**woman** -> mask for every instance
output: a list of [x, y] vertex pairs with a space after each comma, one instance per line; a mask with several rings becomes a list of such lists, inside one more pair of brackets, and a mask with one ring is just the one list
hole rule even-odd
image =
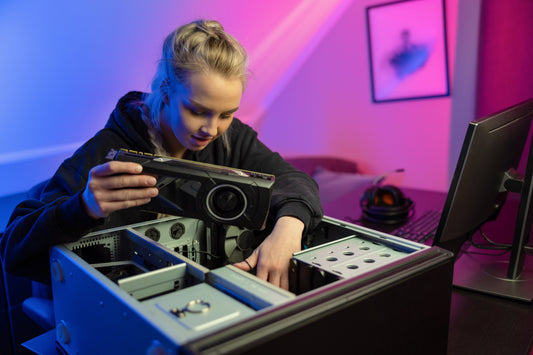
[[130, 92], [119, 101], [105, 127], [66, 160], [37, 196], [20, 204], [11, 217], [1, 242], [3, 261], [8, 272], [49, 283], [48, 252], [49, 246], [76, 240], [91, 231], [141, 222], [156, 217], [140, 208], [158, 194], [155, 178], [142, 173], [140, 164], [106, 160], [106, 154], [112, 149], [117, 150], [122, 148], [272, 174], [276, 176], [269, 215], [272, 226], [271, 232], [246, 260], [234, 265], [246, 271], [256, 267], [256, 276], [282, 288], [288, 289], [288, 268], [291, 255], [300, 249], [302, 234], [317, 225], [323, 214], [316, 185], [310, 177], [295, 169], [261, 143], [252, 129], [235, 118], [247, 79], [247, 56], [242, 46], [215, 21], [197, 21], [178, 28], [166, 38], [161, 59], [149, 94]]

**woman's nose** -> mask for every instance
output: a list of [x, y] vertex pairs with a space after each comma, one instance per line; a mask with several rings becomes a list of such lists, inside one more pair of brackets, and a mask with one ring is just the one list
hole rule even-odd
[[218, 120], [214, 117], [208, 117], [205, 122], [202, 128], [202, 131], [207, 134], [211, 136], [216, 136], [216, 135], [218, 128]]

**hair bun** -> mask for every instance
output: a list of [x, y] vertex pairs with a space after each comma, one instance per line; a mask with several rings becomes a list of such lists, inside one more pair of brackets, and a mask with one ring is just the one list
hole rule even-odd
[[201, 31], [209, 35], [215, 36], [219, 37], [218, 36], [225, 31], [223, 27], [218, 21], [212, 20], [199, 20], [197, 21], [196, 22], [196, 28]]

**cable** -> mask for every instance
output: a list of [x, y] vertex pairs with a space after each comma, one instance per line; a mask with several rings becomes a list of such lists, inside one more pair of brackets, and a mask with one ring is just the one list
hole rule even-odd
[[[505, 253], [507, 252], [511, 249], [512, 245], [506, 244], [497, 243], [491, 240], [483, 231], [481, 225], [477, 230], [480, 234], [488, 243], [489, 244], [483, 244], [477, 243], [473, 240], [475, 233], [471, 233], [473, 234], [468, 239], [472, 246], [479, 249], [486, 250], [505, 250], [504, 254]], [[483, 254], [486, 255], [491, 255], [489, 254]], [[474, 253], [476, 252], [472, 252], [470, 253]]]
[[374, 179], [372, 183], [373, 186], [378, 184], [380, 183], [387, 177], [391, 174], [395, 173], [399, 173], [404, 172], [404, 169], [402, 168], [397, 168], [399, 169], [392, 170], [381, 175]]
[[224, 257], [220, 256], [210, 253], [212, 252], [197, 250], [195, 250], [191, 253], [198, 254], [203, 254], [213, 257], [211, 258], [220, 259]]
[[467, 254], [471, 254], [489, 256], [501, 256], [507, 254], [510, 250], [510, 248], [494, 247], [490, 247], [480, 244], [478, 244], [472, 241], [472, 236], [471, 236], [468, 241], [472, 247], [482, 250], [491, 250], [495, 251], [498, 250], [502, 251], [498, 253], [496, 252], [491, 253], [487, 252], [475, 251], [471, 249], [473, 248], [464, 247], [462, 248], [461, 253]]
[[489, 256], [501, 256], [506, 254], [510, 251], [509, 250], [505, 250], [499, 253], [486, 253], [474, 251], [473, 251], [469, 249], [462, 252], [466, 254], [471, 254]]
[[[220, 259], [223, 257], [214, 254], [208, 251], [198, 250], [194, 249], [186, 253], [191, 254], [196, 254], [194, 255], [202, 254], [207, 255], [215, 259]], [[195, 232], [194, 233], [194, 237], [192, 241], [193, 246], [194, 245], [194, 241], [198, 241], [199, 246], [200, 244], [198, 239], [199, 237], [200, 224], [204, 222], [198, 219], [196, 222]]]
[[508, 248], [508, 249], [512, 248], [512, 245], [510, 244], [497, 243], [492, 240], [486, 235], [482, 229], [480, 226], [478, 230], [480, 234], [489, 244], [494, 246], [496, 248], [494, 249], [499, 249]]

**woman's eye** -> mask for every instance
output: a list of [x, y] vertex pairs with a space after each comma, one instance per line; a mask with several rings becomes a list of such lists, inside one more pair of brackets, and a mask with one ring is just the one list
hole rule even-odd
[[189, 112], [193, 115], [196, 116], [201, 116], [205, 114], [206, 113], [200, 110], [195, 110], [194, 108], [190, 107], [188, 107]]
[[222, 114], [221, 113], [220, 118], [224, 119], [228, 119], [232, 117], [233, 114]]

